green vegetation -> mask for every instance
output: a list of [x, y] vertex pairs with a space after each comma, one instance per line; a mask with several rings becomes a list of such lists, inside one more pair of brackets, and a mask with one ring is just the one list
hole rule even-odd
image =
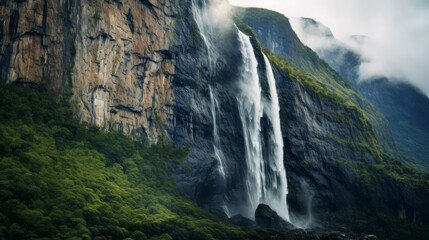
[[409, 122], [402, 121], [392, 127], [396, 129], [394, 134], [396, 139], [399, 139], [398, 143], [398, 147], [409, 159], [427, 169], [429, 169], [429, 162], [422, 161], [423, 159], [425, 160], [429, 159], [429, 153], [428, 144], [427, 140], [429, 139], [429, 132], [422, 130], [417, 127], [410, 124]]
[[170, 168], [178, 164], [188, 153], [189, 149], [175, 149], [164, 146], [144, 147], [120, 134], [102, 132], [95, 127], [80, 124], [73, 118], [67, 95], [59, 98], [40, 87], [36, 89], [20, 88], [13, 86], [0, 87], [0, 239], [170, 239], [255, 239], [258, 233], [253, 230], [237, 228], [220, 222], [197, 206], [179, 192], [170, 177]]
[[376, 181], [384, 179], [389, 179], [398, 182], [407, 183], [413, 186], [425, 188], [429, 190], [429, 173], [426, 171], [421, 169], [417, 166], [413, 164], [399, 160], [387, 155], [383, 155], [382, 160], [374, 164], [367, 164], [359, 162], [352, 162], [348, 160], [343, 159], [338, 162], [342, 165], [347, 168], [357, 170], [357, 171], [361, 178], [361, 182], [369, 185], [371, 184], [375, 184]]
[[102, 20], [101, 13], [101, 12], [98, 8], [92, 17], [93, 20], [97, 22], [101, 21]]

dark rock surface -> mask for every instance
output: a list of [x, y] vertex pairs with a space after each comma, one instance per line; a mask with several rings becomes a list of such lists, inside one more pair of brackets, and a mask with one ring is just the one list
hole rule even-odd
[[265, 229], [288, 230], [296, 228], [294, 226], [283, 219], [273, 210], [267, 205], [263, 204], [259, 204], [257, 208], [255, 214], [255, 218], [257, 225]]

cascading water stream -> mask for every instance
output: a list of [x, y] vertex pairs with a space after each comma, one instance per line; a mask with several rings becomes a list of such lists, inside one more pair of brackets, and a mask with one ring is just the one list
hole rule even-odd
[[[208, 55], [208, 65], [210, 78], [212, 78], [214, 74], [216, 61], [217, 57], [217, 53], [216, 49], [213, 45], [214, 27], [211, 20], [211, 13], [209, 4], [205, 0], [201, 1], [196, 0], [192, 0], [192, 7], [194, 18], [199, 29], [200, 30], [200, 34], [206, 46]], [[217, 112], [219, 108], [219, 104], [216, 96], [213, 92], [212, 88], [210, 83], [209, 88], [211, 104], [211, 109], [213, 124], [213, 145], [215, 157], [218, 161], [218, 167], [219, 173], [225, 185], [225, 176], [224, 159], [224, 155], [221, 149], [220, 139], [218, 130], [217, 121]]]
[[199, 29], [202, 38], [204, 42], [207, 49], [208, 57], [208, 64], [210, 77], [214, 77], [213, 76], [215, 69], [216, 62], [217, 56], [217, 52], [212, 40], [215, 34], [215, 27], [212, 22], [213, 22], [211, 10], [207, 0], [192, 0], [192, 8], [194, 19]]
[[[221, 181], [223, 181], [224, 201], [222, 207], [229, 216], [229, 207], [231, 207], [235, 214], [240, 214], [254, 220], [255, 210], [260, 203], [266, 203], [283, 218], [289, 222], [289, 214], [286, 201], [287, 189], [286, 174], [283, 162], [283, 141], [280, 127], [279, 104], [274, 76], [269, 61], [265, 58], [267, 69], [267, 77], [270, 89], [271, 101], [266, 101], [262, 94], [258, 72], [258, 64], [253, 47], [248, 36], [238, 30], [240, 46], [243, 59], [239, 82], [239, 92], [237, 96], [237, 100], [240, 118], [242, 125], [245, 154], [246, 169], [244, 175], [244, 189], [240, 189], [246, 194], [246, 202], [235, 203], [240, 206], [227, 206], [226, 201], [228, 165], [222, 149], [221, 139], [219, 135], [219, 127], [218, 123], [220, 108], [215, 89], [211, 89], [216, 75], [216, 63], [219, 57], [219, 52], [216, 43], [216, 36], [219, 27], [213, 22], [214, 14], [208, 0], [192, 0], [192, 6], [194, 18], [200, 31], [201, 36], [207, 48], [209, 77], [211, 82], [209, 86], [211, 106], [211, 111], [213, 122], [213, 143], [214, 155], [218, 162], [218, 170]], [[262, 120], [265, 113], [269, 128], [262, 131]], [[262, 136], [269, 140], [268, 144], [263, 143]]]
[[280, 114], [280, 105], [276, 86], [276, 82], [271, 65], [264, 53], [264, 58], [266, 69], [267, 79], [269, 87], [271, 99], [269, 106], [265, 109], [266, 114], [271, 121], [273, 133], [270, 136], [271, 144], [270, 142], [271, 150], [269, 153], [269, 159], [268, 159], [272, 177], [272, 183], [267, 186], [266, 192], [265, 201], [270, 203], [269, 205], [278, 212], [278, 214], [286, 220], [290, 222], [290, 218], [287, 203], [288, 188], [287, 183], [286, 172], [283, 161], [284, 157], [283, 149], [284, 145], [281, 129]]
[[[212, 82], [216, 69], [216, 63], [218, 56], [217, 50], [214, 44], [215, 27], [212, 20], [213, 16], [208, 1], [204, 0], [200, 1], [196, 0], [192, 0], [192, 8], [195, 21], [200, 31], [200, 34], [207, 48], [208, 60], [208, 66], [210, 82]], [[226, 170], [225, 157], [221, 145], [218, 128], [218, 113], [220, 109], [219, 103], [217, 97], [212, 88], [210, 83], [209, 87], [213, 125], [213, 143], [214, 155], [218, 163], [218, 169], [223, 193], [226, 194]], [[227, 204], [223, 201], [222, 207], [226, 215], [230, 218], [230, 213]]]
[[264, 162], [262, 158], [261, 131], [261, 119], [263, 115], [263, 111], [261, 90], [257, 68], [258, 63], [254, 53], [252, 45], [248, 36], [239, 31], [239, 40], [241, 44], [241, 49], [243, 57], [243, 63], [240, 82], [240, 93], [237, 97], [239, 112], [242, 124], [243, 134], [245, 146], [245, 157], [247, 168], [245, 183], [247, 198], [247, 205], [244, 209], [243, 215], [254, 220], [254, 214], [256, 209], [263, 197], [263, 182], [265, 181], [263, 173], [264, 166]]
[[217, 111], [219, 108], [219, 104], [217, 100], [214, 96], [211, 86], [209, 86], [210, 95], [211, 103], [211, 108], [213, 123], [213, 136], [214, 140], [213, 144], [215, 156], [218, 161], [219, 167], [218, 166], [219, 173], [223, 181], [223, 184], [225, 188], [226, 181], [225, 171], [224, 164], [225, 166], [224, 160], [225, 158], [223, 153], [221, 149], [221, 143], [218, 130], [217, 120], [218, 116], [217, 115]]
[[[258, 71], [258, 63], [249, 37], [243, 33], [239, 31], [239, 38], [242, 46], [243, 62], [243, 67], [240, 86], [241, 92], [237, 98], [242, 126], [245, 145], [245, 156], [247, 165], [246, 182], [245, 180], [248, 202], [246, 216], [253, 219], [256, 208], [261, 203], [267, 204], [283, 218], [288, 221], [290, 220], [286, 199], [287, 191], [287, 187], [286, 174], [283, 162], [283, 140], [280, 125], [279, 104], [275, 81], [271, 66], [267, 58], [264, 56], [266, 67], [267, 78], [270, 90], [271, 100], [263, 103], [262, 93]], [[267, 117], [271, 128], [264, 133], [261, 132], [261, 122], [264, 112]], [[262, 134], [269, 134], [269, 143], [265, 150], [262, 142]], [[267, 153], [264, 160], [263, 150]]]

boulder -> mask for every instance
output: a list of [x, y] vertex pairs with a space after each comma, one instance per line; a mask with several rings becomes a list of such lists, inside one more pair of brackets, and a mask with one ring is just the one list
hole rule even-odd
[[255, 219], [258, 226], [264, 228], [269, 229], [284, 230], [288, 230], [296, 228], [291, 224], [283, 219], [278, 215], [276, 211], [272, 210], [268, 205], [263, 204], [259, 204], [259, 205], [256, 210], [255, 215]]

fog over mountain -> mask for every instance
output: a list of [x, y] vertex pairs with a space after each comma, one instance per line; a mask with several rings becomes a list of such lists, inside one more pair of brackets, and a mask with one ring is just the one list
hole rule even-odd
[[[368, 80], [382, 75], [394, 79], [406, 79], [421, 89], [428, 95], [429, 91], [429, 67], [429, 43], [429, 13], [429, 2], [422, 0], [407, 1], [403, 0], [381, 0], [377, 1], [363, 0], [352, 0], [348, 1], [334, 0], [315, 1], [311, 0], [293, 0], [285, 1], [263, 0], [230, 0], [231, 4], [242, 6], [250, 6], [268, 8], [285, 14], [289, 17], [308, 17], [316, 19], [332, 29], [334, 35], [346, 43], [359, 49], [360, 53], [364, 56], [366, 63], [361, 66], [360, 73], [361, 80]], [[363, 41], [361, 45], [356, 45], [356, 41], [351, 41], [350, 35], [366, 35], [371, 41]]]

